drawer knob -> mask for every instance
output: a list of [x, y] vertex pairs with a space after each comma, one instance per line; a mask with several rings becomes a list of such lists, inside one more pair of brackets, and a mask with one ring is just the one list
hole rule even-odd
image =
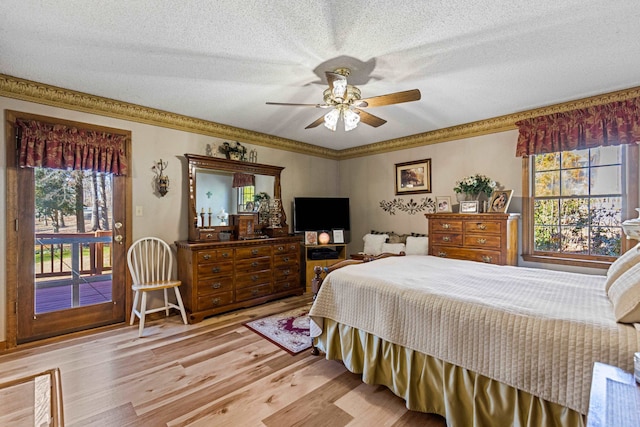
[[477, 241], [478, 244], [484, 244], [486, 243], [486, 239], [484, 238], [478, 238]]
[[214, 273], [216, 273], [220, 272], [220, 267], [216, 266], [217, 267], [213, 267], [211, 271]]
[[288, 269], [287, 270], [283, 270], [283, 275], [287, 276], [288, 275], [292, 272]]
[[280, 246], [276, 249], [281, 252], [284, 250], [284, 247], [282, 246]]
[[207, 233], [206, 236], [207, 239], [209, 239], [213, 238], [213, 235], [211, 233]]
[[222, 256], [225, 258], [228, 258], [229, 257], [229, 253], [225, 252], [223, 254], [222, 252]]
[[291, 259], [289, 257], [285, 257], [283, 258], [284, 262], [287, 262]]
[[491, 256], [483, 255], [482, 257], [482, 261], [486, 263], [490, 263], [492, 262], [492, 258]]
[[443, 251], [439, 252], [438, 252], [437, 256], [440, 257], [447, 257], [447, 253], [445, 252], [441, 252]]
[[444, 229], [448, 229], [452, 226], [448, 223], [444, 223], [443, 225], [442, 223], [442, 228]]
[[254, 296], [258, 295], [259, 291], [256, 289], [255, 289], [251, 291], [252, 296]]
[[218, 289], [222, 287], [220, 286], [222, 286], [220, 282], [216, 282], [211, 285], [213, 289]]
[[481, 230], [486, 230], [486, 225], [482, 223], [478, 223], [477, 226], [478, 229]]
[[255, 282], [256, 281], [260, 278], [258, 277], [260, 276], [255, 275], [251, 276], [251, 280]]
[[209, 254], [205, 254], [204, 256], [203, 254], [203, 259], [206, 260], [207, 260], [211, 259], [211, 255]]
[[296, 245], [291, 245], [289, 249], [291, 250], [295, 250], [296, 249]]
[[291, 283], [287, 282], [283, 284], [283, 288], [287, 289], [290, 288], [290, 284]]
[[252, 249], [251, 253], [253, 254], [251, 255], [257, 255], [259, 253], [258, 249]]
[[256, 267], [258, 266], [258, 262], [255, 262], [255, 261], [251, 263], [251, 267], [255, 268]]
[[213, 298], [212, 300], [212, 304], [215, 305], [219, 305], [220, 303], [220, 298]]
[[442, 239], [443, 242], [450, 242], [451, 240], [449, 236], [443, 236]]

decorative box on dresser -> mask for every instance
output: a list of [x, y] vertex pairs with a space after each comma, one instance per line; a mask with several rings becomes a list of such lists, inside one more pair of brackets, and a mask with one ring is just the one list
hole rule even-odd
[[424, 215], [428, 219], [429, 241], [429, 254], [441, 257], [461, 259], [504, 265], [517, 265], [518, 229], [519, 214], [501, 213], [462, 214], [456, 213], [435, 213]]
[[198, 322], [205, 317], [236, 309], [260, 304], [270, 300], [305, 293], [301, 282], [300, 261], [300, 237], [280, 237], [258, 240], [197, 242], [177, 241], [178, 277], [182, 282], [181, 291], [190, 324]]

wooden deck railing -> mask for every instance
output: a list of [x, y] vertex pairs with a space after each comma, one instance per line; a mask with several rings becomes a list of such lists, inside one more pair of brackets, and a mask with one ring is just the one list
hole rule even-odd
[[[35, 275], [36, 279], [66, 276], [95, 275], [100, 275], [111, 272], [112, 264], [111, 247], [112, 231], [97, 231], [90, 233], [36, 233], [34, 250], [40, 252], [40, 261], [35, 264]], [[83, 250], [87, 246], [89, 250], [88, 256], [83, 256]]]

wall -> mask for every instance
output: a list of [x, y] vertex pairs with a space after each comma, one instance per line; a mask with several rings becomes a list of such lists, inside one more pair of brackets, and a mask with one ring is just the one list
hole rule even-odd
[[[132, 206], [143, 206], [143, 217], [133, 216], [132, 232], [134, 240], [147, 235], [156, 236], [168, 242], [187, 239], [188, 234], [187, 211], [186, 205], [188, 186], [185, 179], [186, 169], [185, 153], [205, 154], [205, 144], [218, 144], [224, 140], [206, 136], [90, 114], [0, 97], [0, 109], [4, 113], [0, 130], [3, 136], [0, 149], [0, 236], [0, 254], [12, 249], [6, 247], [6, 152], [4, 110], [15, 110], [63, 119], [128, 130], [132, 131], [132, 158], [130, 162], [130, 172], [132, 179]], [[256, 148], [259, 163], [284, 166], [281, 179], [283, 205], [286, 211], [287, 218], [291, 218], [291, 204], [294, 196], [303, 195], [333, 196], [338, 192], [339, 174], [337, 161], [318, 158], [307, 155], [245, 144], [248, 149]], [[154, 194], [152, 166], [159, 158], [169, 162], [165, 172], [171, 181], [168, 194], [162, 198]], [[6, 317], [6, 266], [3, 256], [0, 262], [0, 342], [5, 341]]]
[[[515, 130], [506, 132], [458, 140], [365, 157], [340, 161], [340, 194], [351, 198], [351, 242], [348, 248], [349, 254], [361, 251], [363, 247], [362, 236], [371, 230], [392, 231], [402, 234], [413, 232], [420, 233], [427, 233], [427, 223], [423, 211], [412, 215], [396, 210], [395, 215], [391, 215], [380, 207], [381, 200], [389, 201], [399, 198], [407, 202], [412, 199], [419, 204], [425, 197], [435, 200], [436, 196], [450, 196], [453, 204], [457, 203], [453, 189], [455, 182], [466, 176], [478, 173], [486, 175], [497, 181], [505, 189], [515, 190], [508, 212], [520, 212], [522, 192], [522, 168], [521, 158], [514, 157], [518, 132]], [[422, 159], [431, 159], [432, 173], [432, 193], [396, 196], [395, 191], [395, 164]]]

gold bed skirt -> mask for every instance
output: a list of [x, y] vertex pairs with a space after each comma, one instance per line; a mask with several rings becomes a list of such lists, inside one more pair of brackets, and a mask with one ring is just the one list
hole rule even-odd
[[364, 383], [385, 385], [397, 395], [405, 400], [408, 409], [428, 413], [435, 413], [445, 417], [449, 427], [487, 426], [584, 426], [586, 417], [571, 409], [536, 397], [528, 393], [438, 359], [383, 340], [373, 335], [325, 318], [322, 335], [317, 339], [317, 347], [326, 353], [326, 359], [341, 360], [352, 373], [362, 374]]

